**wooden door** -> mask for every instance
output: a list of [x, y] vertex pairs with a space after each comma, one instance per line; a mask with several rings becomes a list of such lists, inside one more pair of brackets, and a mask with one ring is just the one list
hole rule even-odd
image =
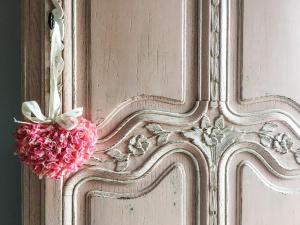
[[[269, 225], [296, 225], [300, 223], [300, 149], [300, 96], [297, 86], [300, 81], [298, 62], [300, 51], [300, 13], [300, 2], [295, 0], [91, 0], [57, 1], [53, 3], [61, 3], [64, 11], [65, 37], [63, 86], [62, 95], [64, 111], [79, 106], [85, 107], [85, 116], [98, 124], [98, 136], [97, 151], [82, 170], [68, 178], [58, 181], [38, 180], [27, 168], [23, 168], [23, 224], [68, 225]], [[48, 14], [55, 6], [48, 0], [23, 0], [23, 86], [25, 100], [34, 99], [46, 107], [48, 88], [49, 33], [47, 25]]]

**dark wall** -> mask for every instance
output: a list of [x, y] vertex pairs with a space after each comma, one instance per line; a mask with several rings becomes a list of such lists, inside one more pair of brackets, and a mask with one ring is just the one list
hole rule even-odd
[[20, 166], [17, 158], [13, 155], [14, 149], [14, 139], [13, 134], [16, 126], [13, 122], [13, 117], [20, 118], [21, 73], [20, 56], [20, 0], [0, 0], [1, 4], [0, 11], [0, 80], [0, 225], [21, 225], [21, 205], [20, 170]]

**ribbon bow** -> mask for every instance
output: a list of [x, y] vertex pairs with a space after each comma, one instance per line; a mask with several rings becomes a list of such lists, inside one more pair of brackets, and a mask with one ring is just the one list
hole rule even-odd
[[[52, 11], [53, 19], [53, 28], [50, 32], [51, 49], [50, 56], [50, 83], [49, 106], [49, 112], [47, 117], [43, 114], [40, 107], [36, 101], [29, 101], [23, 102], [22, 107], [22, 114], [29, 120], [34, 123], [57, 123], [66, 130], [70, 130], [74, 128], [78, 125], [78, 117], [82, 116], [83, 108], [76, 108], [66, 113], [61, 114], [61, 102], [59, 92], [59, 80], [61, 76], [64, 66], [64, 62], [61, 54], [64, 47], [63, 44], [64, 31], [63, 24], [63, 11], [60, 5], [57, 3], [57, 8]], [[21, 123], [25, 123], [16, 120], [14, 121]]]

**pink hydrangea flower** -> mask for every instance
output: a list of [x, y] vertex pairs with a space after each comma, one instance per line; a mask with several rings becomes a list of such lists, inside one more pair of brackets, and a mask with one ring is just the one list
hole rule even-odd
[[16, 131], [16, 138], [17, 148], [16, 153], [22, 162], [27, 165], [41, 178], [45, 176], [55, 179], [58, 179], [62, 177], [67, 177], [81, 168], [94, 152], [97, 139], [97, 132], [95, 124], [83, 118], [81, 118], [77, 127], [71, 130], [66, 130], [55, 124], [21, 124]]

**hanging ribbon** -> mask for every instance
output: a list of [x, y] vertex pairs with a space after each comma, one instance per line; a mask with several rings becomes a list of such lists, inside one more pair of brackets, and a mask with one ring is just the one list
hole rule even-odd
[[[64, 66], [64, 62], [62, 57], [64, 32], [63, 23], [63, 11], [60, 5], [58, 3], [59, 8], [54, 9], [51, 15], [53, 18], [50, 34], [51, 49], [50, 56], [50, 86], [49, 101], [49, 105], [48, 118], [43, 114], [40, 107], [36, 101], [29, 101], [23, 102], [22, 107], [22, 115], [29, 120], [34, 123], [46, 123], [44, 124], [56, 123], [65, 129], [70, 130], [74, 128], [78, 125], [78, 117], [82, 116], [83, 112], [83, 108], [78, 108], [74, 109], [69, 112], [61, 114], [61, 102], [59, 92], [59, 81], [61, 77]], [[21, 123], [27, 123], [25, 122], [15, 121]]]

